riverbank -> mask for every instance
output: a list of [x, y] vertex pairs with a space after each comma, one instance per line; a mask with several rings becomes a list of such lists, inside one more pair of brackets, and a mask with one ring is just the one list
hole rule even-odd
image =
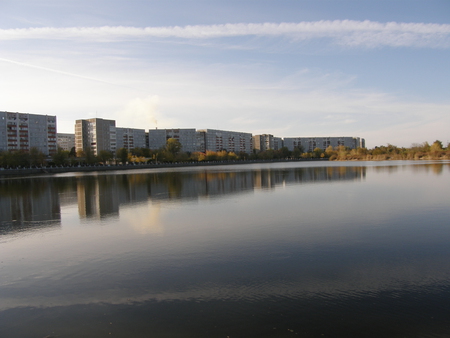
[[125, 170], [148, 169], [164, 168], [187, 167], [214, 166], [221, 165], [234, 165], [258, 163], [290, 162], [326, 161], [329, 159], [284, 159], [280, 160], [257, 160], [235, 161], [213, 161], [191, 162], [161, 163], [146, 164], [126, 165], [110, 165], [104, 166], [100, 165], [84, 166], [60, 167], [27, 168], [15, 169], [6, 169], [0, 168], [0, 177], [28, 176], [29, 175], [55, 174], [59, 173], [82, 172], [97, 172], [110, 171]]

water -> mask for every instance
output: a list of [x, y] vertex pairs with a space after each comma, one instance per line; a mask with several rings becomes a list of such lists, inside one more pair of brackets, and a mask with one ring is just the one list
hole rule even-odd
[[69, 174], [0, 180], [0, 337], [231, 337], [427, 337], [450, 336], [450, 197], [450, 162], [390, 162], [319, 163], [314, 162], [262, 164], [83, 174]]

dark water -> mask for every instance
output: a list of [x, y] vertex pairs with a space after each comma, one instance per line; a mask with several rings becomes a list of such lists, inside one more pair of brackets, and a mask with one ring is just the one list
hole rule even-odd
[[0, 180], [0, 337], [231, 337], [450, 337], [450, 164], [445, 162], [356, 162], [352, 163], [311, 163], [227, 166], [154, 171], [119, 172], [95, 175], [77, 174]]

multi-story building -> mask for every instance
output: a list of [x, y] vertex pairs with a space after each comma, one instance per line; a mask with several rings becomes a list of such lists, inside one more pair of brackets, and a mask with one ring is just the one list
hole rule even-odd
[[110, 151], [115, 153], [117, 148], [116, 141], [116, 130], [115, 121], [98, 118], [91, 118], [93, 119], [81, 120], [76, 120], [75, 129], [75, 143], [76, 151], [86, 151], [89, 147], [96, 156], [103, 150]]
[[273, 145], [271, 141], [273, 140], [273, 135], [267, 134], [263, 134], [261, 135], [256, 135], [252, 136], [252, 144], [253, 148], [256, 152], [260, 152], [265, 151], [271, 149], [273, 149]]
[[284, 142], [282, 138], [278, 137], [273, 137], [273, 149], [275, 150], [279, 150], [284, 147]]
[[182, 152], [193, 152], [197, 151], [196, 142], [196, 131], [193, 127], [192, 129], [150, 129], [148, 133], [148, 147], [154, 150], [159, 149], [165, 147], [168, 139], [173, 138], [179, 141], [182, 147]]
[[236, 152], [234, 153], [244, 152], [250, 154], [253, 148], [252, 143], [252, 134], [250, 133], [239, 132], [229, 131], [210, 129], [206, 129], [202, 130], [197, 130], [197, 150], [203, 152], [210, 150], [211, 151], [218, 151], [225, 150], [229, 152]]
[[31, 114], [26, 113], [10, 112], [1, 111], [0, 114], [0, 150], [9, 151], [23, 151], [27, 152], [34, 147], [46, 155], [51, 155], [55, 153], [57, 149], [57, 142], [56, 135], [57, 133], [56, 116]]
[[288, 149], [288, 150], [292, 151], [296, 148], [300, 148], [305, 152], [311, 152], [317, 148], [324, 150], [330, 146], [334, 148], [339, 146], [343, 146], [347, 147], [351, 149], [355, 149], [359, 147], [364, 147], [365, 143], [364, 139], [360, 139], [359, 137], [295, 137], [293, 138], [284, 138], [284, 144]]
[[147, 148], [146, 141], [146, 133], [144, 129], [122, 128], [116, 127], [116, 149], [124, 148], [130, 151], [135, 148]]
[[71, 151], [75, 146], [75, 134], [65, 133], [58, 133], [57, 136], [57, 146], [61, 148], [66, 151]]
[[255, 135], [252, 137], [252, 141], [253, 149], [258, 152], [265, 151], [270, 149], [277, 150], [281, 149], [283, 146], [283, 142], [282, 138], [276, 137], [270, 134], [263, 134], [261, 135]]

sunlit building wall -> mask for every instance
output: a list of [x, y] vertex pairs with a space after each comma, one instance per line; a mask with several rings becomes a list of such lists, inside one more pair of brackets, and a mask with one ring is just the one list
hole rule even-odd
[[116, 139], [116, 130], [115, 121], [98, 118], [91, 118], [93, 119], [80, 120], [76, 120], [75, 127], [75, 137], [76, 151], [86, 151], [89, 147], [96, 156], [103, 150], [110, 151], [115, 153], [117, 148]]
[[283, 139], [279, 137], [274, 137], [273, 135], [269, 134], [263, 134], [261, 135], [254, 135], [252, 138], [253, 149], [257, 151], [255, 152], [265, 151], [270, 149], [274, 150], [278, 150], [282, 148], [283, 146]]

